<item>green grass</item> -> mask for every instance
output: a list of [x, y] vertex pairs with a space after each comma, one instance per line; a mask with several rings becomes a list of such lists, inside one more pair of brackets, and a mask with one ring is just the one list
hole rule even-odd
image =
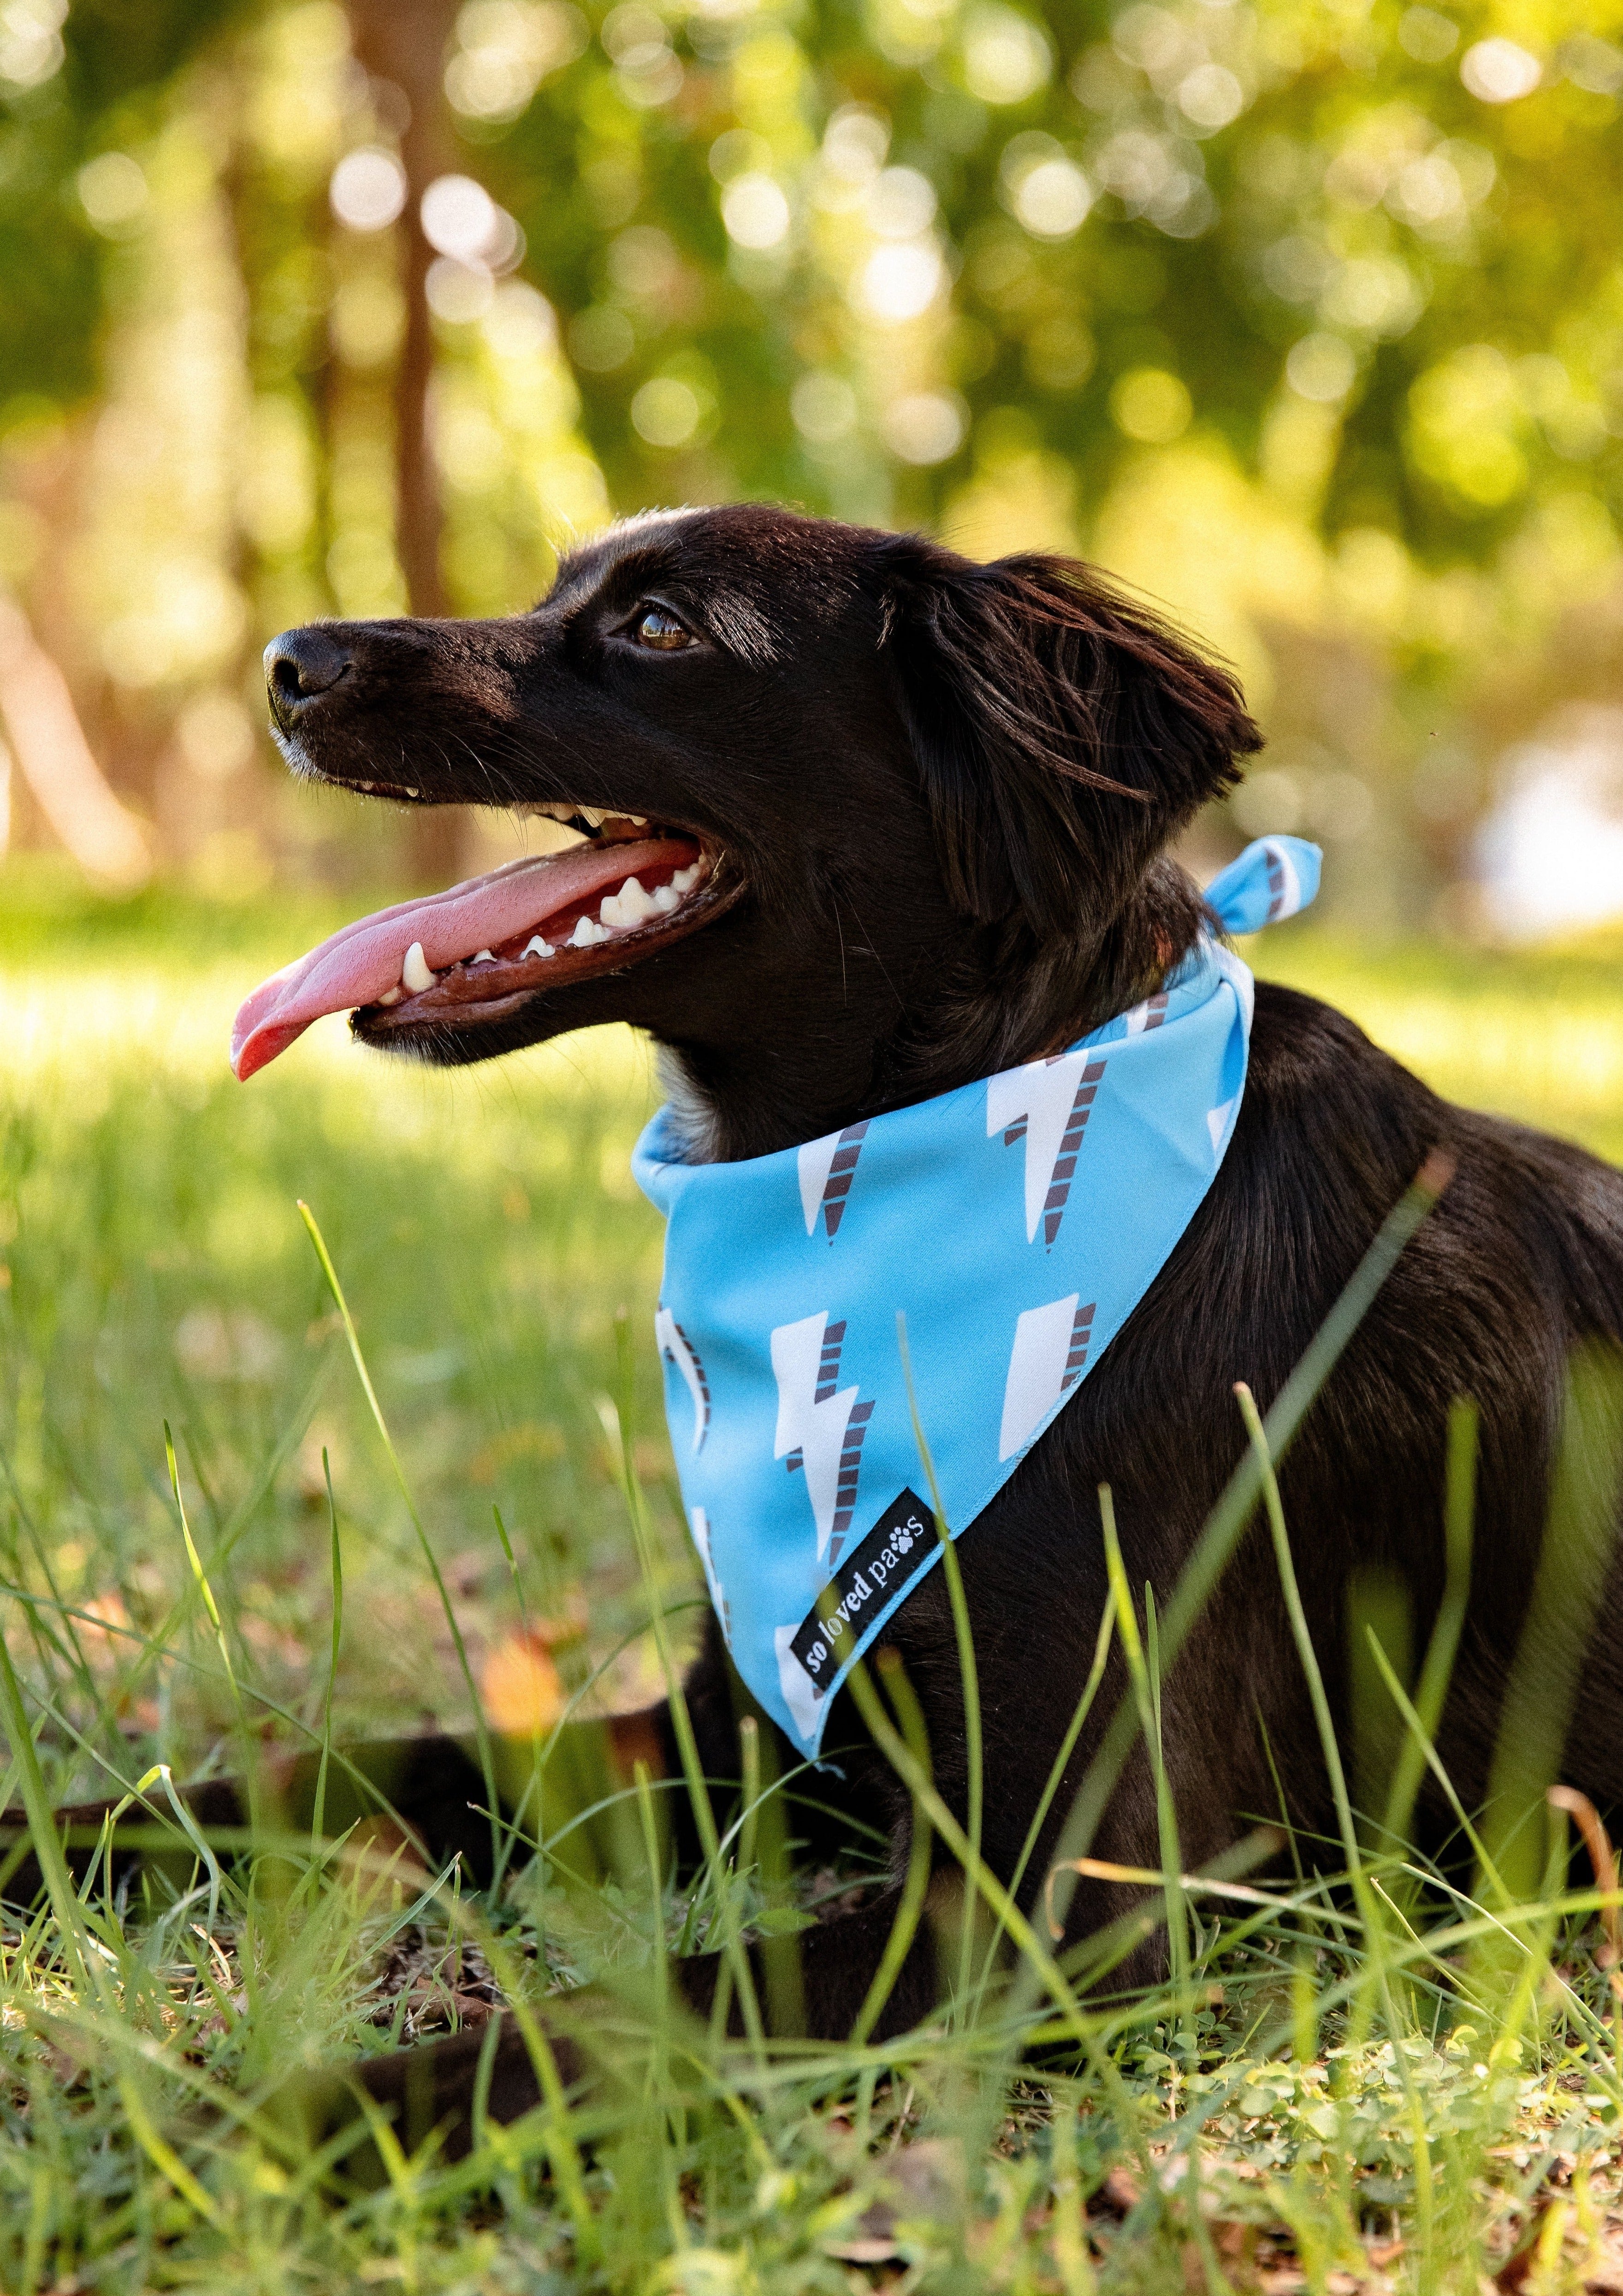
[[1619, 990], [1623, 949], [1615, 935], [1562, 950], [1520, 954], [1406, 943], [1368, 950], [1318, 931], [1307, 921], [1274, 930], [1248, 947], [1247, 955], [1259, 973], [1324, 997], [1352, 1014], [1373, 1037], [1447, 1098], [1509, 1115], [1579, 1142], [1608, 1158], [1623, 1163], [1623, 998]]
[[[658, 1970], [685, 1930], [793, 1923], [735, 1837], [692, 1899], [635, 1866], [591, 1891], [519, 1872], [496, 1905], [467, 1906], [449, 1880], [329, 1863], [279, 1836], [220, 1881], [181, 1857], [127, 1901], [41, 1904], [0, 1930], [0, 2286], [6, 2293], [153, 2288], [732, 2291], [967, 2290], [1478, 2288], [1529, 2236], [1534, 2296], [1619, 2274], [1619, 2030], [1585, 1897], [1552, 1899], [1561, 1866], [1482, 1908], [1416, 1886], [1365, 1840], [1294, 1845], [1295, 1875], [1225, 1895], [1167, 1878], [1183, 1940], [1177, 1987], [1106, 2011], [1001, 1985], [887, 2048], [753, 2050], [684, 2028], [659, 2008]], [[34, 1751], [11, 1731], [4, 1800], [118, 1793], [164, 1762], [180, 1777], [234, 1769], [260, 1750], [336, 1740], [472, 1720], [457, 1652], [295, 1201], [320, 1221], [477, 1680], [524, 1619], [577, 1622], [604, 1705], [657, 1695], [656, 1605], [679, 1659], [702, 1590], [683, 1536], [648, 1337], [661, 1238], [625, 1166], [652, 1093], [645, 1054], [617, 1033], [449, 1078], [384, 1064], [325, 1023], [247, 1088], [225, 1066], [230, 1013], [245, 988], [336, 920], [317, 904], [225, 912], [155, 896], [115, 910], [17, 867], [0, 881], [0, 1558], [6, 1643]], [[1594, 957], [1492, 958], [1412, 947], [1372, 957], [1297, 930], [1252, 952], [1266, 968], [1336, 999], [1442, 1089], [1623, 1152], [1623, 1012]], [[380, 2190], [290, 2150], [258, 2110], [290, 2074], [479, 2018], [502, 1978], [532, 1996], [594, 1979], [622, 2004], [594, 2036], [618, 2076], [570, 2112], [498, 2134], [463, 2168], [396, 2156]], [[164, 1453], [167, 1420], [200, 1567], [221, 1620], [217, 1634], [184, 1543]], [[333, 1576], [323, 1452], [336, 1497], [343, 1631], [330, 1680]], [[1040, 1918], [1016, 1973], [1045, 1965]]]

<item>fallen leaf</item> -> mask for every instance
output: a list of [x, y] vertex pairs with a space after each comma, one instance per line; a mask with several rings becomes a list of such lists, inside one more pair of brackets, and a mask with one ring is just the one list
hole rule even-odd
[[546, 1643], [533, 1632], [509, 1635], [492, 1651], [484, 1666], [480, 1688], [489, 1724], [503, 1735], [531, 1738], [553, 1727], [562, 1710], [565, 1698], [558, 1672]]
[[1493, 2285], [1505, 2296], [1509, 2296], [1522, 2286], [1531, 2272], [1537, 2256], [1537, 2239], [1535, 2235], [1528, 2239], [1522, 2247], [1514, 2252], [1493, 2276]]
[[1209, 2226], [1218, 2254], [1229, 2260], [1249, 2260], [1256, 2243], [1257, 2227], [1239, 2220], [1215, 2218]]
[[[851, 2262], [877, 2262], [899, 2253], [895, 2237], [898, 2226], [910, 2222], [933, 2223], [962, 2213], [965, 2184], [962, 2157], [958, 2148], [940, 2139], [925, 2139], [897, 2147], [882, 2160], [881, 2191], [859, 2218], [855, 2243], [824, 2243], [826, 2252]], [[867, 2254], [866, 2250], [877, 2243], [885, 2254]]]
[[1124, 2169], [1119, 2166], [1109, 2170], [1095, 2197], [1110, 2212], [1124, 2217], [1130, 2213], [1143, 2197], [1143, 2186]]

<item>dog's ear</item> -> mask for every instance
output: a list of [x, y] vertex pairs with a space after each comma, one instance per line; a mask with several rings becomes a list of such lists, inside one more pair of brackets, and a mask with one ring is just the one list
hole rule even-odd
[[1238, 759], [1262, 746], [1233, 677], [1091, 570], [1075, 562], [1031, 554], [980, 565], [909, 537], [891, 545], [884, 571], [883, 644], [933, 819], [949, 897], [964, 914], [990, 923], [1021, 913], [1039, 934], [1094, 934], [1119, 911], [1158, 852], [1202, 804], [1238, 781]]

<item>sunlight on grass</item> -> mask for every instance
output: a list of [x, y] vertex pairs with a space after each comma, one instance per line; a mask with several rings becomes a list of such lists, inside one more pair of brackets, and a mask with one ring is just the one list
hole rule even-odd
[[[1259, 1884], [1169, 1875], [1186, 1923], [1176, 1983], [1094, 2005], [1086, 1947], [1059, 1979], [1035, 1935], [983, 1996], [882, 2046], [748, 2050], [658, 2008], [660, 1956], [685, 1938], [793, 1937], [813, 1902], [864, 1874], [768, 1881], [741, 1811], [695, 1874], [672, 1873], [660, 1825], [599, 1826], [595, 1879], [570, 1881], [554, 1794], [546, 1854], [483, 1901], [376, 1833], [323, 1845], [283, 1817], [287, 1754], [471, 1721], [464, 1677], [407, 1510], [368, 1412], [294, 1201], [307, 1200], [328, 1242], [469, 1662], [509, 1728], [516, 1679], [543, 1726], [601, 1669], [600, 1698], [623, 1708], [659, 1693], [653, 1611], [683, 1647], [701, 1592], [669, 1470], [649, 1323], [658, 1285], [660, 1224], [630, 1187], [625, 1159], [652, 1097], [648, 1055], [624, 1032], [602, 1032], [481, 1071], [430, 1074], [363, 1054], [327, 1021], [245, 1088], [225, 1064], [231, 1015], [242, 992], [335, 920], [161, 905], [111, 912], [13, 878], [19, 898], [0, 922], [0, 1570], [8, 1596], [1, 1679], [11, 1761], [0, 1803], [123, 1792], [154, 1770], [258, 1775], [254, 1855], [203, 1858], [183, 1835], [134, 1878], [103, 1869], [0, 1920], [0, 2289], [344, 2289], [377, 2283], [465, 2296], [596, 2287], [669, 2296], [1146, 2292], [1477, 2291], [1509, 2259], [1533, 2296], [1621, 2284], [1617, 1989], [1594, 1952], [1594, 1890], [1563, 1894], [1565, 1819], [1554, 1817], [1527, 1901], [1474, 1905], [1462, 1882], [1366, 1847], [1348, 1890], [1341, 1845], [1296, 1844], [1303, 1872]], [[1304, 931], [1256, 953], [1279, 975], [1332, 997], [1441, 1090], [1623, 1152], [1623, 1013], [1592, 959], [1358, 952]], [[585, 2045], [611, 2080], [559, 2122], [541, 2112], [454, 2167], [426, 2147], [312, 2156], [278, 2101], [317, 2068], [481, 2023], [512, 1986], [562, 2018], [586, 1983]], [[167, 1474], [166, 1421], [196, 1553], [189, 1558]]]
[[1374, 1040], [1447, 1098], [1560, 1133], [1613, 1160], [1623, 1160], [1623, 966], [1615, 937], [1571, 952], [1508, 954], [1419, 946], [1370, 953], [1309, 928], [1275, 931], [1246, 950], [1258, 973], [1317, 995], [1349, 1013]]
[[[239, 1086], [226, 1065], [231, 1018], [243, 992], [290, 953], [267, 919], [223, 921], [241, 946], [225, 954], [188, 915], [176, 931], [59, 932], [44, 964], [0, 946], [0, 1217], [20, 1496], [41, 1508], [40, 1536], [57, 1582], [121, 1615], [154, 1611], [176, 1583], [177, 1549], [153, 1471], [162, 1419], [176, 1423], [184, 1480], [202, 1520], [221, 1526], [244, 1504], [258, 1513], [238, 1553], [251, 1597], [243, 1632], [278, 1687], [293, 1696], [318, 1635], [325, 1562], [304, 1550], [304, 1514], [316, 1504], [325, 1444], [357, 1554], [355, 1590], [385, 1633], [348, 1654], [340, 1686], [378, 1720], [464, 1719], [438, 1625], [421, 1614], [402, 1557], [406, 1525], [332, 1350], [335, 1330], [294, 1202], [307, 1198], [341, 1259], [411, 1470], [430, 1501], [480, 1644], [511, 1626], [511, 1592], [490, 1515], [500, 1504], [530, 1549], [544, 1611], [567, 1608], [589, 1570], [595, 1629], [611, 1644], [623, 1637], [635, 1582], [592, 1399], [607, 1382], [616, 1310], [650, 1318], [658, 1280], [660, 1225], [629, 1182], [628, 1150], [652, 1103], [649, 1056], [625, 1031], [598, 1031], [483, 1070], [433, 1072], [361, 1051], [338, 1019], [316, 1025], [266, 1075]], [[672, 1567], [692, 1568], [670, 1505], [661, 1503]], [[657, 1374], [649, 1350], [643, 1401], [649, 1430], [658, 1428]], [[645, 1655], [624, 1660], [622, 1687], [646, 1689]], [[264, 1493], [257, 1488], [279, 1445], [292, 1452]], [[152, 1717], [152, 1685], [142, 1684], [131, 1712]], [[97, 1662], [115, 1676], [118, 1652], [102, 1636]]]

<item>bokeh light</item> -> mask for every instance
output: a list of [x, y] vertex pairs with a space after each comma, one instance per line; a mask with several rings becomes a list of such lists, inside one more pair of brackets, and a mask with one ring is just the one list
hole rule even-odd
[[[650, 500], [780, 499], [868, 523], [932, 530], [980, 554], [1031, 546], [1092, 554], [1163, 601], [1238, 666], [1305, 821], [1386, 842], [1395, 906], [1417, 917], [1463, 872], [1512, 736], [1611, 653], [1623, 587], [1623, 340], [1613, 244], [1623, 190], [1623, 44], [1611, 15], [1464, 18], [1444, 0], [1395, 0], [1389, 12], [1136, 0], [1080, 19], [1009, 0], [873, 0], [840, 23], [724, 0], [675, 10], [654, 0], [463, 0], [428, 43], [404, 39], [412, 12], [274, 0], [202, 37], [185, 10], [165, 15], [173, 42], [110, 45], [95, 10], [3, 0], [0, 347], [0, 587], [53, 636], [93, 748], [158, 850], [197, 867], [240, 835], [265, 870], [291, 865], [293, 814], [257, 769], [209, 777], [200, 724], [231, 754], [221, 695], [253, 695], [256, 652], [272, 630], [312, 615], [504, 611], [541, 595], [570, 537]], [[11, 729], [13, 841], [46, 838], [23, 751]], [[1438, 778], [1432, 725], [1461, 772]]]
[[121, 236], [140, 220], [149, 206], [150, 193], [144, 171], [135, 159], [123, 152], [108, 152], [84, 164], [75, 181], [79, 201], [90, 222], [100, 232], [110, 237]]
[[698, 397], [687, 383], [676, 378], [656, 377], [641, 387], [631, 402], [631, 422], [641, 438], [653, 447], [668, 449], [685, 446], [698, 428], [702, 410]]
[[904, 462], [928, 467], [947, 461], [958, 451], [967, 434], [966, 409], [956, 395], [937, 390], [910, 393], [893, 401], [884, 411], [881, 426], [887, 443]]
[[499, 234], [498, 209], [480, 184], [466, 175], [454, 174], [437, 178], [424, 192], [421, 203], [421, 217], [425, 238], [441, 254], [465, 265], [484, 262]]
[[1542, 79], [1542, 68], [1537, 56], [1507, 37], [1497, 37], [1478, 42], [1467, 50], [1460, 66], [1460, 78], [1469, 92], [1485, 102], [1502, 104], [1518, 101], [1532, 94]]
[[1111, 394], [1111, 414], [1119, 429], [1130, 439], [1144, 444], [1167, 445], [1181, 437], [1188, 427], [1193, 412], [1190, 391], [1179, 377], [1162, 370], [1146, 367], [1128, 371], [1118, 380]]
[[348, 152], [332, 171], [329, 190], [330, 203], [337, 218], [353, 231], [368, 233], [383, 230], [395, 222], [404, 209], [409, 192], [405, 170], [395, 152], [376, 145]]
[[753, 250], [764, 250], [777, 246], [787, 238], [791, 226], [791, 210], [784, 192], [768, 175], [750, 170], [732, 178], [722, 193], [721, 212], [729, 236], [741, 246]]

